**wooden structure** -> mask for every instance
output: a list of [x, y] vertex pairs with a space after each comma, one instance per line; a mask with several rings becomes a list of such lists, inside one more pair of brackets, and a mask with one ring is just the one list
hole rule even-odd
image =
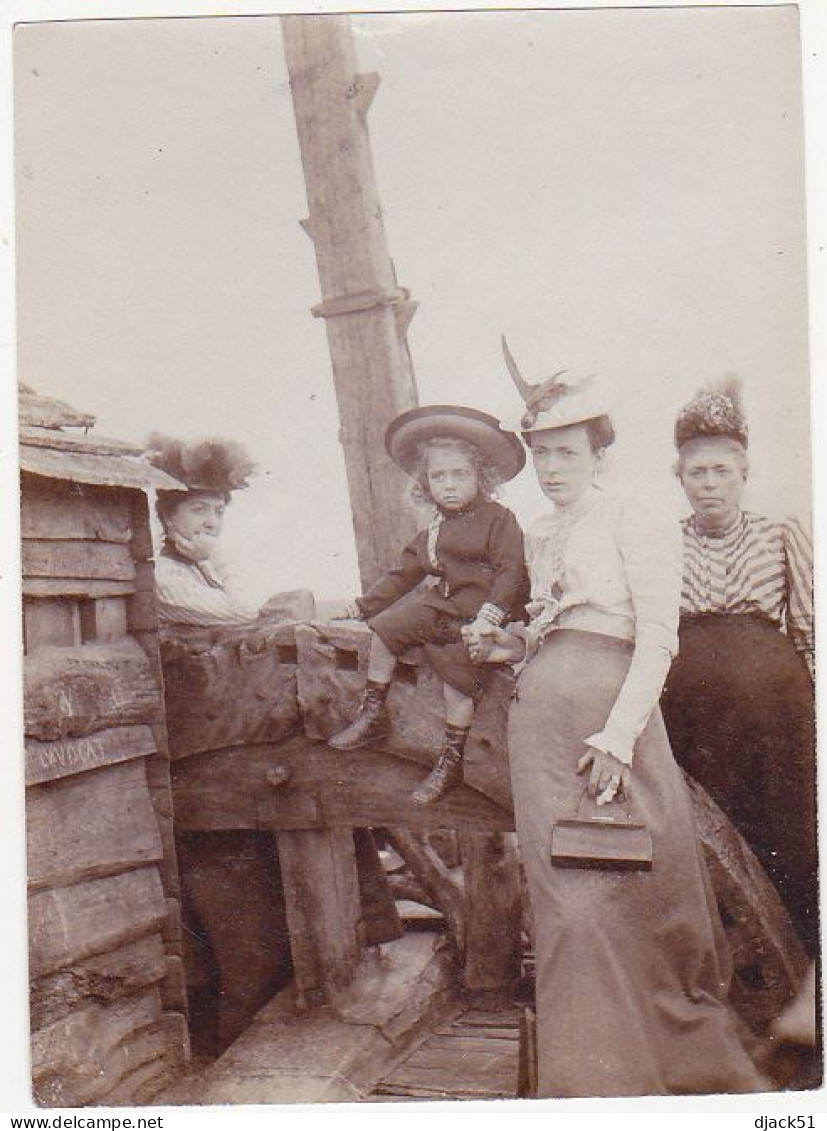
[[302, 224], [314, 244], [323, 298], [312, 315], [325, 320], [340, 417], [340, 434], [348, 479], [361, 581], [366, 589], [388, 568], [414, 531], [413, 512], [404, 504], [404, 478], [384, 451], [384, 432], [392, 418], [418, 403], [406, 333], [416, 307], [407, 290], [399, 287], [388, 251], [367, 128], [367, 113], [379, 84], [378, 74], [359, 74], [347, 17], [332, 15], [282, 16], [281, 24], [308, 197], [309, 216]]
[[133, 448], [87, 434], [93, 419], [22, 387], [20, 397], [25, 713], [33, 1088], [37, 1101], [50, 1106], [137, 1103], [150, 1099], [189, 1057], [177, 879], [146, 489], [178, 488], [177, 482], [146, 467]]
[[[255, 630], [247, 642], [224, 628], [212, 631], [208, 648], [203, 638], [190, 651], [179, 637], [174, 645], [181, 687], [204, 688], [204, 700], [190, 693], [188, 709], [191, 720], [178, 736], [173, 692], [169, 705], [173, 798], [179, 830], [269, 829], [277, 839], [286, 901], [295, 986], [299, 1002], [327, 1001], [335, 1006], [338, 994], [355, 979], [365, 947], [352, 829], [369, 825], [380, 827], [407, 864], [417, 887], [444, 916], [455, 959], [457, 993], [481, 993], [512, 1000], [526, 943], [504, 730], [512, 688], [510, 676], [498, 672], [475, 718], [467, 750], [466, 785], [435, 807], [413, 807], [408, 796], [438, 749], [443, 731], [440, 683], [413, 652], [399, 668], [388, 701], [393, 730], [387, 738], [357, 752], [338, 752], [324, 742], [354, 710], [365, 678], [369, 633], [362, 625], [316, 623]], [[760, 1033], [794, 991], [807, 960], [776, 894], [743, 841], [702, 789], [692, 784], [695, 812], [735, 960], [734, 1002], [750, 1026]], [[229, 733], [226, 720], [205, 718], [216, 691], [198, 672], [248, 664], [247, 651], [256, 657], [251, 687], [269, 688], [270, 699], [257, 696], [262, 709], [279, 712], [283, 722], [267, 724], [278, 738], [268, 740], [254, 711], [234, 711]], [[462, 872], [450, 869], [427, 841], [436, 829], [458, 831]], [[288, 767], [289, 779], [273, 784], [273, 766]]]

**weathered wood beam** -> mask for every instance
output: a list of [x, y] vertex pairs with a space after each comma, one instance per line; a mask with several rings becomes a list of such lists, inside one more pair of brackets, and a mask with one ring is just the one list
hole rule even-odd
[[348, 18], [340, 15], [293, 15], [282, 17], [282, 31], [310, 212], [302, 226], [313, 241], [323, 297], [313, 314], [325, 319], [338, 405], [361, 580], [367, 588], [395, 559], [416, 528], [412, 508], [406, 504], [406, 480], [384, 452], [384, 432], [391, 419], [418, 401], [404, 332], [414, 310], [406, 311], [399, 322], [393, 306], [408, 297], [398, 286], [388, 250], [366, 123], [367, 110], [378, 86], [378, 74], [359, 74]]
[[29, 955], [30, 977], [36, 978], [73, 965], [77, 962], [133, 940], [155, 929], [160, 930], [166, 917], [166, 905], [157, 867], [144, 867], [115, 876], [83, 882], [66, 888], [50, 889], [32, 894], [29, 899]]
[[467, 915], [463, 981], [467, 990], [493, 992], [509, 995], [515, 990], [520, 975], [521, 941], [521, 890], [516, 845], [512, 834], [464, 831], [460, 835], [460, 843]]
[[295, 985], [300, 1000], [315, 992], [326, 996], [351, 982], [359, 959], [364, 931], [361, 914], [355, 851], [352, 829], [339, 827], [312, 831], [278, 832], [277, 839], [280, 865], [290, 937]]
[[399, 827], [384, 830], [389, 842], [404, 859], [414, 877], [432, 898], [434, 906], [442, 912], [460, 955], [464, 955], [466, 947], [468, 918], [468, 903], [462, 888], [455, 880], [438, 855], [422, 838], [418, 837], [408, 829]]
[[160, 687], [153, 675], [147, 655], [135, 640], [128, 639], [104, 645], [90, 644], [74, 648], [44, 646], [27, 655], [24, 661], [24, 707], [26, 736], [49, 741], [85, 735], [111, 727], [134, 725], [146, 722], [161, 706]]
[[129, 868], [159, 861], [163, 854], [158, 826], [148, 792], [144, 758], [106, 767], [30, 788], [27, 793], [28, 890], [35, 891], [47, 887], [61, 887], [117, 873]]

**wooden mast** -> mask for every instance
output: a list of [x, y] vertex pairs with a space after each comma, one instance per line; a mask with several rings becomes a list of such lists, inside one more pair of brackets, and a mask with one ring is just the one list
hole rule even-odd
[[301, 223], [314, 243], [323, 300], [311, 313], [325, 320], [336, 390], [361, 581], [366, 589], [392, 564], [415, 530], [414, 510], [405, 502], [406, 479], [386, 457], [383, 435], [392, 417], [417, 404], [417, 393], [405, 334], [417, 304], [398, 286], [387, 245], [366, 122], [367, 111], [380, 81], [378, 74], [358, 74], [348, 17], [335, 15], [294, 15], [282, 17], [284, 49], [289, 73], [309, 207], [309, 218]]

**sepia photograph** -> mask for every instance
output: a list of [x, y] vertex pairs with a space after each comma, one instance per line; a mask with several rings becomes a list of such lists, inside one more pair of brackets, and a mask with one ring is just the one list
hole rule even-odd
[[20, 938], [27, 954], [15, 1040], [25, 1043], [27, 1109], [171, 1111], [454, 1101], [457, 1111], [514, 1100], [513, 1111], [569, 1111], [568, 1101], [716, 1098], [810, 1111], [823, 1099], [816, 749], [811, 348], [805, 131], [810, 116], [799, 4], [584, 5], [461, 10], [210, 12], [187, 4], [22, 14], [11, 26], [14, 369], [9, 369], [14, 601], [7, 644], [13, 723], [9, 836], [24, 854]]

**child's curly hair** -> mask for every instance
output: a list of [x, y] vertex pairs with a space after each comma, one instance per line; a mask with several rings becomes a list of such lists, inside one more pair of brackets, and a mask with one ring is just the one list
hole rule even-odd
[[418, 504], [434, 503], [428, 484], [428, 459], [430, 452], [438, 450], [451, 452], [467, 456], [471, 461], [477, 473], [480, 494], [489, 500], [496, 497], [503, 478], [498, 468], [486, 460], [485, 456], [477, 446], [461, 438], [447, 437], [439, 437], [421, 443], [417, 449], [417, 461], [411, 493], [414, 502]]

